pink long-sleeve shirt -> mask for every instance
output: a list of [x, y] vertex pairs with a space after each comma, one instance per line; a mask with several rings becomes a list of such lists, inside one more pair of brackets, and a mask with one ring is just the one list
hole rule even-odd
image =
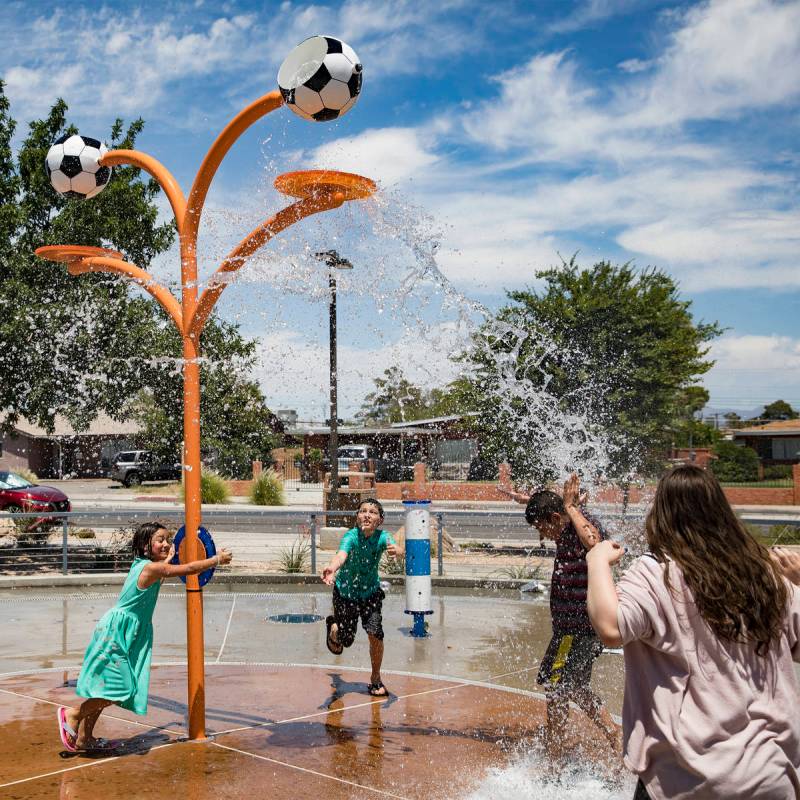
[[679, 567], [673, 561], [668, 568], [672, 592], [664, 585], [664, 566], [648, 555], [636, 560], [617, 585], [619, 600], [617, 619], [623, 643], [626, 674], [623, 715], [626, 767], [640, 776], [653, 800], [695, 798], [740, 798], [748, 800], [800, 800], [800, 693], [793, 661], [800, 661], [800, 592], [794, 586], [780, 641], [773, 642], [766, 657], [757, 656], [753, 645], [721, 641], [699, 615]]

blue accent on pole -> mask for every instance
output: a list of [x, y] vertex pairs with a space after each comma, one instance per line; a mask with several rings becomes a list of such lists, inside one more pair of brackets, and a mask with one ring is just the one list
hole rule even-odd
[[430, 575], [430, 566], [431, 548], [429, 539], [413, 539], [407, 538], [405, 543], [406, 547], [405, 556], [405, 570], [407, 576], [425, 576]]
[[411, 631], [411, 635], [415, 637], [424, 637], [427, 635], [425, 627], [425, 614], [422, 612], [412, 612], [414, 617], [412, 630]]
[[422, 505], [422, 506], [431, 504], [431, 500], [405, 500], [401, 502], [405, 506], [409, 506]]
[[[204, 548], [206, 553], [205, 558], [213, 557], [216, 553], [216, 548], [210, 533], [202, 526], [198, 528], [198, 537]], [[180, 564], [179, 553], [180, 546], [186, 534], [185, 526], [181, 526], [174, 537], [173, 542], [175, 553], [170, 563], [175, 564]], [[205, 586], [212, 578], [216, 567], [212, 567], [198, 575], [199, 585], [201, 587]], [[186, 583], [186, 576], [178, 576], [183, 583]]]

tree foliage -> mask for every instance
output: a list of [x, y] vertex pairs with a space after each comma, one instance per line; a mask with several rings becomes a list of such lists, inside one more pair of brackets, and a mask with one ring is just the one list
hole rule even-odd
[[[102, 410], [118, 419], [135, 412], [144, 426], [145, 444], [169, 457], [178, 455], [182, 436], [181, 341], [172, 324], [157, 303], [118, 278], [103, 273], [71, 277], [62, 266], [41, 261], [33, 252], [42, 245], [67, 243], [111, 247], [144, 270], [175, 241], [175, 225], [159, 222], [155, 201], [160, 190], [155, 180], [143, 180], [140, 169], [115, 166], [110, 182], [99, 196], [87, 201], [65, 199], [51, 188], [44, 166], [47, 149], [60, 134], [78, 132], [68, 121], [66, 104], [59, 99], [44, 119], [32, 121], [15, 158], [11, 144], [16, 127], [0, 80], [0, 349], [0, 424], [10, 429], [21, 415], [52, 431], [55, 414], [63, 414], [80, 431]], [[258, 387], [246, 377], [255, 359], [254, 344], [243, 339], [237, 327], [211, 317], [202, 337], [203, 448], [218, 455], [218, 467], [230, 474], [241, 473], [252, 458], [268, 456], [272, 440], [269, 424], [271, 416]], [[114, 123], [106, 140], [111, 149], [132, 149], [145, 124], [139, 118], [126, 127], [120, 119]]]
[[754, 481], [758, 479], [758, 469], [759, 459], [757, 453], [749, 447], [737, 445], [730, 441], [725, 440], [715, 443], [714, 451], [717, 458], [711, 462], [711, 469], [720, 481], [729, 482], [737, 482]]
[[453, 393], [437, 388], [427, 390], [415, 385], [408, 380], [400, 368], [390, 367], [384, 371], [382, 376], [373, 379], [376, 389], [367, 395], [356, 417], [369, 425], [411, 421], [455, 413], [457, 406]]
[[[690, 312], [690, 302], [680, 299], [676, 282], [659, 269], [636, 270], [629, 265], [616, 265], [603, 261], [587, 269], [580, 269], [574, 259], [558, 268], [537, 272], [543, 288], [508, 292], [509, 301], [476, 335], [473, 348], [462, 357], [472, 372], [451, 387], [465, 406], [481, 412], [478, 424], [486, 445], [484, 452], [493, 451], [495, 459], [508, 458], [516, 475], [542, 479], [540, 454], [563, 440], [569, 451], [562, 467], [592, 453], [591, 437], [600, 430], [609, 445], [609, 471], [619, 477], [655, 464], [669, 445], [676, 415], [686, 419], [688, 409], [704, 399], [693, 385], [711, 366], [705, 344], [721, 332], [717, 324], [695, 323]], [[515, 381], [526, 388], [505, 401], [503, 384]]]
[[760, 416], [761, 420], [789, 420], [798, 418], [798, 412], [787, 402], [783, 400], [777, 400], [769, 404], [765, 405], [764, 410]]

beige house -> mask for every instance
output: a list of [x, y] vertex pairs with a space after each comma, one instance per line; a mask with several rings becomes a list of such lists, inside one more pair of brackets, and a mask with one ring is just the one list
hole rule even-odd
[[29, 469], [41, 478], [61, 478], [67, 475], [74, 477], [101, 477], [107, 474], [108, 465], [115, 454], [121, 450], [131, 448], [140, 429], [137, 423], [130, 421], [117, 421], [101, 413], [90, 425], [86, 431], [77, 432], [64, 417], [56, 416], [54, 429], [51, 433], [22, 417], [10, 432], [0, 434], [0, 470], [10, 470]]

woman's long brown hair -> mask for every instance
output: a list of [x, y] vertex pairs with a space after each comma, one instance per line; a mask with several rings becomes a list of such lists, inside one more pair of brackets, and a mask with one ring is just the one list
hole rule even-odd
[[650, 551], [658, 560], [667, 564], [664, 580], [670, 588], [668, 556], [680, 567], [701, 616], [720, 639], [739, 642], [756, 642], [756, 654], [766, 655], [771, 643], [780, 637], [788, 600], [788, 590], [778, 567], [772, 562], [768, 550], [751, 535], [734, 513], [718, 481], [712, 474], [693, 465], [683, 465], [671, 469], [660, 481], [645, 526]]

